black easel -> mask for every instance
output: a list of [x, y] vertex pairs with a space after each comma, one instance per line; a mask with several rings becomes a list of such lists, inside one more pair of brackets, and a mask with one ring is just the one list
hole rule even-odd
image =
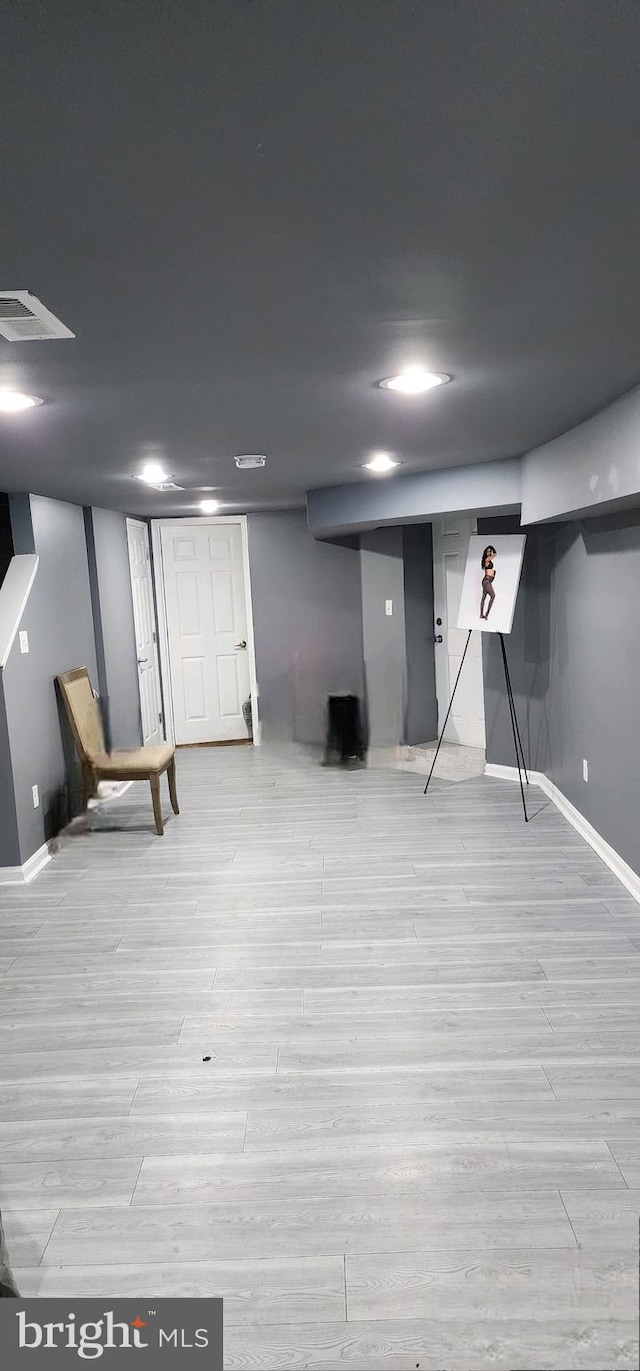
[[[529, 822], [529, 817], [527, 812], [523, 779], [523, 773], [528, 786], [529, 780], [515, 707], [515, 703], [503, 634], [499, 633], [505, 678], [516, 757], [525, 821]], [[450, 701], [431, 767], [424, 790], [424, 795], [428, 791], [453, 705], [454, 699], [473, 630], [469, 629], [467, 638]]]
[[503, 634], [499, 633], [508, 699], [509, 703], [514, 743], [525, 821], [529, 821], [526, 805], [525, 794], [522, 776], [523, 772], [528, 786], [529, 780], [517, 718], [508, 662]]
[[470, 641], [472, 631], [470, 628], [453, 690], [449, 706], [431, 767], [424, 790], [424, 794], [426, 794], [431, 780], [452, 708], [462, 669]]

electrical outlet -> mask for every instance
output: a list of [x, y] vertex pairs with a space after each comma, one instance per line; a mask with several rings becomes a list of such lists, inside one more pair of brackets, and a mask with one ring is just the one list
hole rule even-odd
[[29, 654], [29, 644], [28, 633], [25, 631], [20, 631], [19, 636], [20, 652], [23, 654]]
[[33, 785], [32, 789], [33, 807], [38, 808], [40, 804], [39, 790], [37, 785]]
[[589, 783], [589, 764], [587, 759], [583, 759], [583, 780], [585, 783]]
[[385, 599], [385, 613], [387, 616], [391, 616], [393, 612], [392, 601], [391, 599]]

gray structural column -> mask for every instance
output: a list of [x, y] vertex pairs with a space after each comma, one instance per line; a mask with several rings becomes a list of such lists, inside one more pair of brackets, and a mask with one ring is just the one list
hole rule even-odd
[[403, 531], [400, 527], [388, 527], [362, 533], [360, 538], [361, 558], [362, 614], [366, 704], [370, 747], [390, 747], [404, 742], [406, 699], [406, 656], [404, 586]]

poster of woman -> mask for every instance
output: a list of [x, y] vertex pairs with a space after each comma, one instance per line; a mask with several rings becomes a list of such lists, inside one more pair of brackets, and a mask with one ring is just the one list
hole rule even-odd
[[507, 634], [511, 631], [520, 579], [526, 538], [523, 534], [489, 536], [485, 534], [472, 536], [469, 543], [457, 625], [458, 629], [477, 629], [481, 631]]

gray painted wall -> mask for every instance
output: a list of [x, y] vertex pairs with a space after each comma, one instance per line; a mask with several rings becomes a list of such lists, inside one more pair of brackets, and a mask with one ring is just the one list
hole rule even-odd
[[[547, 771], [549, 763], [549, 737], [547, 721], [550, 662], [550, 602], [555, 530], [550, 528], [528, 528], [522, 574], [511, 635], [505, 635], [505, 640], [519, 724], [527, 762], [535, 770]], [[486, 633], [482, 637], [486, 739], [487, 761], [513, 766], [517, 765], [507, 700], [502, 659], [498, 636]], [[520, 531], [518, 520], [506, 519], [478, 520], [478, 531], [489, 539], [493, 535]]]
[[521, 457], [463, 467], [401, 475], [387, 481], [367, 480], [307, 491], [308, 523], [316, 536], [426, 520], [438, 514], [465, 511], [501, 517], [521, 510], [522, 525], [580, 517], [595, 517], [599, 512], [640, 506], [640, 387], [635, 388], [587, 421]]
[[435, 672], [434, 622], [433, 554], [432, 525], [426, 524], [406, 526], [402, 531], [404, 570], [404, 611], [405, 623], [407, 690], [405, 734], [404, 741], [410, 745], [430, 741], [437, 737], [438, 719]]
[[17, 555], [24, 554], [33, 554], [36, 550], [30, 496], [26, 493], [15, 493], [9, 496], [12, 531], [14, 550]]
[[[640, 693], [640, 620], [638, 602], [640, 583], [640, 515], [636, 512], [628, 517], [593, 521], [557, 530], [551, 613], [551, 673], [548, 709], [551, 779], [635, 871], [640, 872], [640, 735], [638, 720]], [[589, 784], [582, 780], [582, 758], [589, 761]]]
[[640, 504], [640, 388], [639, 386], [589, 420], [548, 443], [527, 453], [522, 462], [522, 523], [527, 524], [543, 520], [565, 518], [586, 511], [596, 514], [598, 506], [633, 500]]
[[102, 700], [106, 732], [111, 745], [116, 748], [133, 748], [141, 745], [142, 737], [136, 645], [125, 516], [117, 512], [94, 508], [85, 512], [85, 519], [98, 673], [98, 686]]
[[2, 681], [0, 677], [0, 868], [17, 866], [21, 865], [20, 850], [16, 815], [12, 767]]
[[308, 529], [304, 510], [249, 515], [248, 520], [249, 553], [260, 713], [264, 741], [291, 740], [308, 743], [323, 743], [326, 735], [326, 698], [329, 693], [351, 692], [362, 696], [363, 680], [359, 549], [355, 543], [316, 542]]
[[[370, 747], [385, 747], [399, 744], [404, 738], [406, 698], [406, 664], [403, 545], [403, 531], [399, 526], [374, 530], [360, 534], [362, 595], [362, 627], [366, 690], [366, 705]], [[389, 617], [384, 610], [386, 599], [392, 600], [392, 613]]]
[[[21, 864], [25, 862], [60, 827], [61, 797], [67, 778], [63, 735], [54, 685], [54, 676], [73, 667], [86, 664], [94, 682], [97, 678], [95, 647], [83, 513], [81, 508], [34, 496], [31, 503], [35, 546], [40, 558], [39, 568], [21, 625], [29, 634], [30, 653], [22, 656], [16, 639], [4, 672], [5, 705], [10, 739]], [[42, 807], [33, 809], [31, 790], [34, 783], [39, 785]]]
[[489, 512], [518, 511], [521, 498], [521, 467], [519, 458], [510, 458], [487, 463], [442, 470], [421, 472], [382, 480], [377, 478], [306, 492], [309, 526], [316, 537], [323, 537], [332, 532], [343, 532], [429, 520], [432, 516], [456, 511]]
[[[525, 587], [518, 604], [513, 633], [507, 643], [512, 673], [517, 686], [519, 716], [525, 720], [532, 767], [545, 771], [564, 794], [634, 870], [640, 873], [640, 732], [637, 727], [640, 672], [640, 619], [638, 613], [638, 589], [640, 585], [640, 514], [632, 513], [531, 531], [525, 561]], [[485, 704], [487, 712], [487, 760], [513, 765], [514, 758], [503, 684], [497, 662], [498, 644], [485, 642]], [[589, 761], [589, 784], [582, 780], [583, 757]]]

